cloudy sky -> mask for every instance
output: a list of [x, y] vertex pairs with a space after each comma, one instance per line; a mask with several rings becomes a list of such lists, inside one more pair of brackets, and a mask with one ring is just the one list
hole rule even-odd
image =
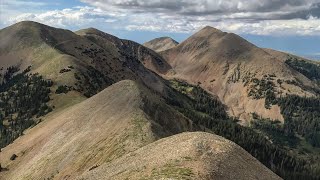
[[207, 25], [215, 27], [228, 32], [233, 32], [238, 34], [261, 47], [267, 47], [285, 51], [304, 56], [320, 58], [320, 0], [203, 0], [94, 0], [7, 0], [0, 0], [0, 29], [23, 20], [31, 20], [57, 27], [75, 30], [90, 27], [94, 27], [122, 38], [130, 39], [141, 43], [159, 36], [170, 36], [178, 41], [182, 41], [198, 30]]

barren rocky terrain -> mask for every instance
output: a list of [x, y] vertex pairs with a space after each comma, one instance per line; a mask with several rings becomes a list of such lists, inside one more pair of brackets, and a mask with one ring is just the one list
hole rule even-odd
[[[265, 108], [265, 98], [252, 98], [249, 94], [254, 85], [253, 80], [271, 81], [274, 85], [274, 90], [277, 96], [284, 96], [287, 94], [295, 94], [303, 96], [316, 96], [313, 90], [305, 90], [302, 86], [310, 87], [319, 89], [319, 86], [303, 75], [289, 67], [284, 61], [291, 55], [272, 50], [264, 49], [257, 47], [236, 34], [223, 32], [212, 27], [205, 27], [175, 47], [167, 50], [160, 53], [172, 67], [172, 72], [163, 76], [168, 79], [176, 78], [187, 81], [192, 84], [199, 85], [206, 90], [217, 96], [228, 106], [230, 115], [238, 117], [243, 120], [243, 124], [247, 124], [252, 113], [256, 113], [265, 118], [275, 119], [283, 121], [279, 106], [274, 105], [269, 108]], [[290, 81], [298, 81], [300, 85], [289, 84]], [[277, 81], [285, 82], [280, 85]]]

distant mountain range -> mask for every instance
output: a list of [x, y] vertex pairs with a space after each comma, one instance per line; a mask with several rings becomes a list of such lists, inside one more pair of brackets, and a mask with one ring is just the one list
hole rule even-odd
[[132, 41], [121, 39], [93, 28], [84, 29], [74, 32], [68, 30], [55, 28], [31, 21], [23, 21], [0, 30], [0, 148], [0, 179], [184, 179], [318, 179], [320, 172], [320, 74], [320, 63], [278, 51], [260, 48], [233, 33], [226, 33], [212, 27], [206, 27], [179, 44], [170, 37], [161, 37], [141, 45]]
[[307, 58], [318, 61], [320, 61], [320, 55], [306, 55], [303, 57]]

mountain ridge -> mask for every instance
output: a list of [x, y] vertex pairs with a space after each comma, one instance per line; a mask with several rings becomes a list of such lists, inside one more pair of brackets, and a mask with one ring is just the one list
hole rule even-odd
[[[25, 135], [19, 138], [13, 143], [4, 148], [1, 153], [2, 163], [8, 170], [0, 173], [0, 177], [8, 179], [33, 179], [42, 178], [65, 179], [86, 178], [105, 179], [114, 178], [116, 172], [123, 170], [117, 166], [109, 166], [108, 163], [126, 162], [139, 154], [145, 157], [145, 148], [152, 150], [147, 150], [148, 158], [161, 160], [160, 167], [166, 168], [167, 163], [172, 163], [174, 158], [189, 163], [196, 161], [199, 166], [191, 166], [184, 164], [169, 166], [169, 169], [189, 169], [190, 174], [177, 174], [182, 177], [192, 177], [209, 179], [216, 176], [228, 179], [231, 174], [228, 167], [237, 169], [239, 162], [247, 161], [243, 168], [239, 171], [235, 171], [233, 176], [247, 177], [251, 179], [263, 172], [267, 177], [279, 178], [241, 148], [229, 141], [215, 135], [198, 133], [182, 134], [158, 141], [158, 139], [185, 131], [192, 131], [193, 128], [190, 121], [178, 113], [175, 116], [169, 108], [162, 112], [152, 109], [147, 110], [144, 108], [151, 108], [153, 103], [163, 103], [151, 92], [135, 82], [127, 79], [114, 84], [92, 97], [53, 116], [53, 118], [47, 119], [28, 131]], [[212, 158], [211, 162], [217, 162], [213, 159], [221, 158], [223, 154], [227, 157], [231, 156], [240, 158], [230, 158], [227, 162], [233, 165], [227, 164], [225, 169], [217, 173], [211, 174], [212, 164], [204, 160]], [[150, 164], [149, 169], [142, 170], [136, 175], [126, 175], [125, 171], [116, 175], [121, 180], [123, 174], [129, 178], [138, 179], [149, 175], [154, 176], [154, 174], [149, 172], [154, 166]], [[161, 153], [171, 152], [178, 147], [175, 153], [164, 159], [161, 154], [153, 153], [160, 149], [169, 149]], [[137, 165], [126, 167], [126, 172], [135, 171]], [[159, 113], [165, 113], [167, 117], [152, 118]], [[194, 158], [190, 157], [185, 160], [183, 155], [190, 156], [191, 152], [195, 153]], [[13, 161], [9, 160], [13, 152], [18, 157]], [[167, 177], [176, 176], [174, 170], [173, 175], [169, 173], [160, 176]], [[209, 169], [199, 169], [202, 162]], [[213, 169], [219, 169], [217, 165], [226, 161], [221, 160]], [[148, 100], [149, 106], [143, 106]], [[192, 145], [185, 144], [192, 140]], [[176, 146], [178, 141], [182, 146]], [[248, 164], [252, 168], [245, 168]], [[201, 138], [206, 136], [206, 140]], [[114, 173], [105, 173], [109, 171]]]
[[[244, 151], [236, 145], [218, 136], [207, 133], [199, 132], [190, 132], [176, 135], [161, 139], [139, 149], [121, 158], [114, 162], [105, 164], [91, 171], [87, 172], [78, 179], [120, 179], [131, 178], [133, 179], [142, 177], [151, 179], [158, 178], [171, 178], [194, 179], [255, 179], [259, 177], [259, 179], [281, 179], [271, 173], [266, 169], [262, 167]], [[131, 171], [127, 169], [136, 168], [136, 171]], [[155, 154], [164, 158], [154, 157]], [[236, 169], [230, 173], [230, 169]]]
[[[148, 96], [149, 103], [157, 103], [157, 97], [151, 98], [152, 94], [149, 90], [141, 90], [142, 86], [133, 81], [125, 80], [114, 84], [92, 97], [55, 115], [50, 116], [34, 128], [30, 129], [25, 135], [19, 138], [13, 143], [4, 148], [1, 153], [2, 160], [1, 164], [10, 170], [0, 173], [0, 177], [6, 177], [6, 179], [44, 178], [53, 176], [58, 179], [74, 177], [87, 170], [91, 167], [106, 161], [110, 161], [160, 138], [166, 136], [176, 133], [192, 129], [187, 119], [182, 116], [166, 116], [175, 119], [175, 123], [171, 122], [163, 123], [164, 118], [152, 119], [148, 113], [155, 113], [156, 109], [151, 109], [146, 114], [145, 106], [143, 106], [144, 98]], [[13, 152], [19, 156], [15, 161], [10, 161], [10, 157]], [[173, 111], [166, 108], [167, 112]], [[32, 164], [32, 166], [26, 166], [26, 164]], [[95, 138], [91, 138], [94, 133]], [[173, 125], [170, 127], [166, 124]]]
[[[269, 109], [264, 108], [263, 98], [255, 100], [248, 97], [248, 93], [251, 89], [248, 87], [241, 87], [242, 84], [247, 84], [242, 82], [250, 81], [255, 78], [263, 80], [265, 75], [270, 75], [285, 82], [295, 80], [296, 77], [304, 86], [318, 88], [312, 81], [289, 67], [284, 60], [267, 52], [263, 49], [257, 47], [239, 36], [232, 33], [223, 32], [214, 28], [205, 27], [175, 47], [159, 53], [167, 60], [173, 69], [171, 74], [163, 75], [168, 79], [176, 78], [187, 81], [192, 84], [198, 84], [209, 92], [219, 96], [220, 100], [225, 103], [229, 107], [231, 115], [238, 117], [243, 120], [250, 118], [250, 113], [255, 112], [263, 117], [274, 119], [283, 120], [280, 110], [277, 106], [273, 106]], [[308, 97], [316, 94], [312, 91], [304, 91], [302, 87], [296, 86], [288, 85], [283, 89], [278, 86], [277, 88], [281, 95], [291, 94], [306, 95], [300, 91], [306, 92]], [[248, 102], [246, 105], [241, 102]], [[242, 99], [240, 103], [238, 99]]]
[[[109, 84], [124, 79], [142, 79], [149, 81], [146, 85], [156, 81], [157, 77], [144, 69], [145, 66], [154, 71], [158, 71], [166, 74], [166, 70], [171, 68], [162, 59], [159, 55], [141, 45], [127, 40], [123, 40], [107, 34], [100, 31], [91, 29], [91, 35], [94, 32], [104, 36], [102, 43], [96, 43], [92, 41], [92, 37], [84, 35], [78, 35], [68, 30], [54, 28], [34, 22], [25, 21], [1, 30], [1, 39], [3, 36], [12, 40], [6, 43], [2, 40], [1, 49], [1, 59], [4, 59], [2, 68], [18, 64], [22, 69], [26, 69], [30, 65], [32, 65], [31, 72], [39, 73], [47, 78], [53, 80], [59, 85], [65, 85], [74, 87], [76, 89], [85, 89], [91, 87], [84, 87], [84, 84], [79, 84], [73, 74], [77, 74], [80, 79], [87, 77], [87, 68], [92, 66], [93, 73], [98, 73], [104, 71], [104, 83]], [[69, 66], [74, 68], [70, 72], [60, 73]], [[138, 73], [142, 74], [149, 73], [151, 74], [147, 76], [138, 75]], [[15, 46], [15, 44], [27, 44], [23, 46]], [[101, 66], [102, 61], [108, 65]], [[105, 87], [96, 87], [92, 86], [101, 90]], [[128, 52], [129, 46], [134, 48]], [[18, 29], [24, 28], [23, 32]]]
[[179, 43], [173, 39], [169, 37], [159, 37], [161, 38], [156, 38], [145, 43], [143, 45], [157, 52], [159, 52], [167, 50], [174, 47], [178, 45]]

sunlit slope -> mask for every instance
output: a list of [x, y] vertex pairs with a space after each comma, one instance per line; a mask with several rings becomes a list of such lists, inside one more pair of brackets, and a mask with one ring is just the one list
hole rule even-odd
[[159, 140], [113, 161], [102, 165], [91, 171], [87, 172], [78, 179], [166, 179], [205, 179], [209, 180], [216, 179], [222, 180], [237, 179], [244, 180], [263, 179], [268, 180], [280, 178], [265, 167], [244, 150], [235, 144], [219, 136], [207, 133], [195, 132], [197, 133], [183, 133]]
[[[156, 103], [159, 106], [166, 106], [158, 97], [133, 81], [122, 81], [113, 85], [94, 96], [86, 100], [59, 113], [47, 117], [47, 119], [30, 130], [11, 144], [4, 148], [1, 153], [1, 167], [5, 167], [9, 170], [0, 173], [1, 178], [14, 180], [21, 179], [37, 179], [52, 178], [59, 179], [76, 177], [87, 171], [91, 168], [111, 161], [165, 136], [194, 129], [190, 121], [182, 115], [169, 107], [161, 109], [148, 109], [145, 103], [151, 106]], [[12, 154], [17, 154], [18, 157], [13, 161], [9, 160]], [[167, 114], [160, 117], [154, 118], [159, 113]]]

